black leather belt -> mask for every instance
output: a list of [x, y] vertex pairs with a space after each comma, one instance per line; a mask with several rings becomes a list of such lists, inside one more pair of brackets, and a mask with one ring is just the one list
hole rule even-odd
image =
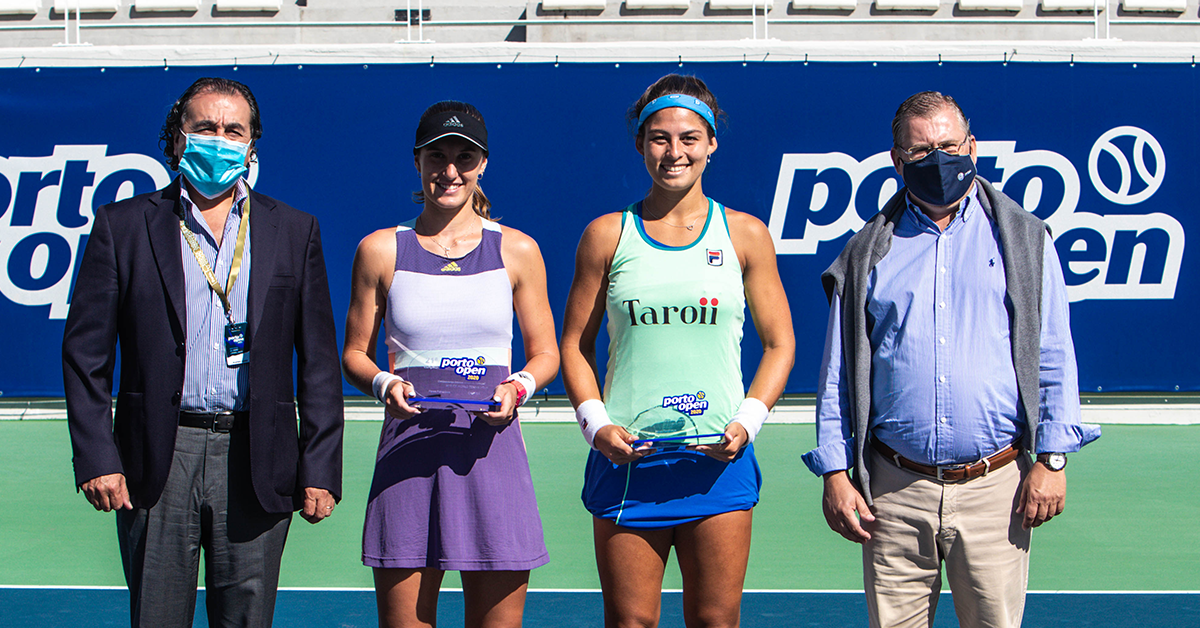
[[240, 426], [245, 427], [249, 413], [245, 411], [203, 412], [179, 411], [179, 425], [185, 427], [191, 427], [207, 429], [220, 433], [227, 433]]

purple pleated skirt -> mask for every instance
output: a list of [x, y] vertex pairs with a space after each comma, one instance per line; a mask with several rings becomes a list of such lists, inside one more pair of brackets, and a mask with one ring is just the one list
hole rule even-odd
[[389, 568], [434, 568], [442, 570], [529, 570], [549, 562], [519, 421], [497, 428], [463, 410], [428, 410], [408, 421], [385, 418], [366, 514], [363, 543], [363, 561], [366, 566]]

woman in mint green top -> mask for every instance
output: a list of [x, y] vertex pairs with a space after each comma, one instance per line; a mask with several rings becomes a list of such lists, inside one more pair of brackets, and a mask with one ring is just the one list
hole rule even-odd
[[[638, 147], [654, 185], [644, 200], [592, 221], [581, 238], [565, 317], [561, 351], [564, 379], [586, 441], [592, 446], [585, 475], [584, 504], [594, 516], [594, 534], [607, 625], [657, 624], [661, 601], [661, 585], [667, 557], [674, 546], [683, 577], [685, 617], [689, 626], [736, 626], [750, 543], [752, 508], [757, 503], [760, 477], [751, 443], [784, 386], [794, 358], [794, 337], [786, 298], [777, 270], [772, 240], [764, 224], [755, 217], [726, 208], [705, 196], [700, 183], [710, 155], [717, 149], [717, 118], [722, 115], [715, 98], [700, 79], [670, 74], [650, 86], [630, 111]], [[764, 347], [763, 356], [748, 391], [743, 391], [739, 352], [747, 304]], [[606, 315], [610, 341], [603, 393], [595, 359], [595, 340]], [[683, 439], [645, 443], [639, 440], [660, 437]]]

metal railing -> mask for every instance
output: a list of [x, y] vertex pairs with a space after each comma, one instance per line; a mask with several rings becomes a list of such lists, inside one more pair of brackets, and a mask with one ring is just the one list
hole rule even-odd
[[[72, 1], [68, 0], [64, 15], [64, 41], [60, 44], [54, 45], [69, 46], [86, 46], [91, 44], [81, 41], [82, 13], [81, 2], [77, 0]], [[74, 4], [76, 13], [75, 42], [71, 43], [71, 30], [70, 26], [71, 4]]]
[[[922, 15], [909, 15], [854, 17], [846, 16], [785, 16], [772, 18], [766, 0], [760, 5], [758, 0], [752, 0], [750, 16], [690, 17], [626, 17], [572, 16], [569, 20], [553, 17], [539, 17], [508, 19], [424, 20], [424, 0], [417, 0], [417, 13], [412, 13], [412, 0], [406, 0], [408, 17], [405, 21], [406, 37], [395, 43], [430, 43], [435, 40], [425, 38], [424, 28], [431, 28], [595, 26], [659, 26], [682, 25], [695, 26], [750, 25], [750, 40], [760, 40], [758, 23], [762, 18], [762, 40], [770, 40], [769, 25], [927, 25], [1092, 25], [1093, 39], [1111, 39], [1111, 25], [1196, 26], [1200, 20], [1172, 18], [1110, 17], [1114, 0], [1094, 0], [1091, 16], [1044, 16], [1032, 18], [1011, 16], [970, 16], [938, 17]], [[143, 29], [167, 30], [178, 29], [197, 30], [239, 28], [243, 29], [316, 28], [396, 28], [401, 25], [395, 21], [357, 20], [333, 21], [307, 21], [239, 18], [223, 20], [171, 21], [83, 21], [77, 0], [68, 4], [62, 25], [0, 22], [0, 32], [40, 31], [63, 28], [64, 40], [57, 46], [82, 46], [91, 45], [82, 40], [82, 30]], [[71, 4], [75, 5], [74, 27], [71, 18]]]

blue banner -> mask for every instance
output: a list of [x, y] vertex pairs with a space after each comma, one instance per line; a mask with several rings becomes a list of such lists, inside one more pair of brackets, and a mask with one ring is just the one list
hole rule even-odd
[[[979, 142], [979, 172], [1052, 226], [1071, 301], [1071, 318], [1083, 391], [1200, 391], [1200, 368], [1187, 328], [1198, 305], [1196, 263], [1185, 263], [1185, 233], [1200, 228], [1187, 182], [1200, 180], [1194, 152], [1200, 141], [1198, 70], [1187, 64], [813, 63], [541, 64], [334, 65], [159, 68], [0, 69], [0, 342], [6, 358], [0, 365], [0, 394], [7, 396], [62, 396], [60, 341], [79, 260], [96, 206], [164, 186], [172, 179], [156, 139], [173, 100], [200, 75], [228, 76], [251, 86], [261, 107], [264, 132], [251, 178], [254, 188], [320, 217], [336, 317], [346, 311], [353, 251], [363, 235], [417, 215], [409, 195], [420, 186], [410, 150], [419, 113], [436, 100], [451, 98], [473, 102], [487, 118], [491, 153], [484, 188], [503, 222], [537, 239], [546, 261], [551, 305], [560, 320], [570, 282], [577, 238], [590, 220], [642, 198], [651, 183], [625, 121], [625, 111], [651, 82], [669, 72], [694, 73], [708, 82], [729, 115], [704, 181], [707, 195], [764, 220], [773, 236], [794, 319], [799, 350], [787, 392], [814, 392], [828, 310], [818, 277], [848, 239], [899, 186], [888, 155], [891, 119], [899, 102], [914, 92], [932, 88], [957, 97]], [[749, 322], [742, 356], [747, 384], [762, 352]], [[522, 363], [518, 339], [513, 362]]]

